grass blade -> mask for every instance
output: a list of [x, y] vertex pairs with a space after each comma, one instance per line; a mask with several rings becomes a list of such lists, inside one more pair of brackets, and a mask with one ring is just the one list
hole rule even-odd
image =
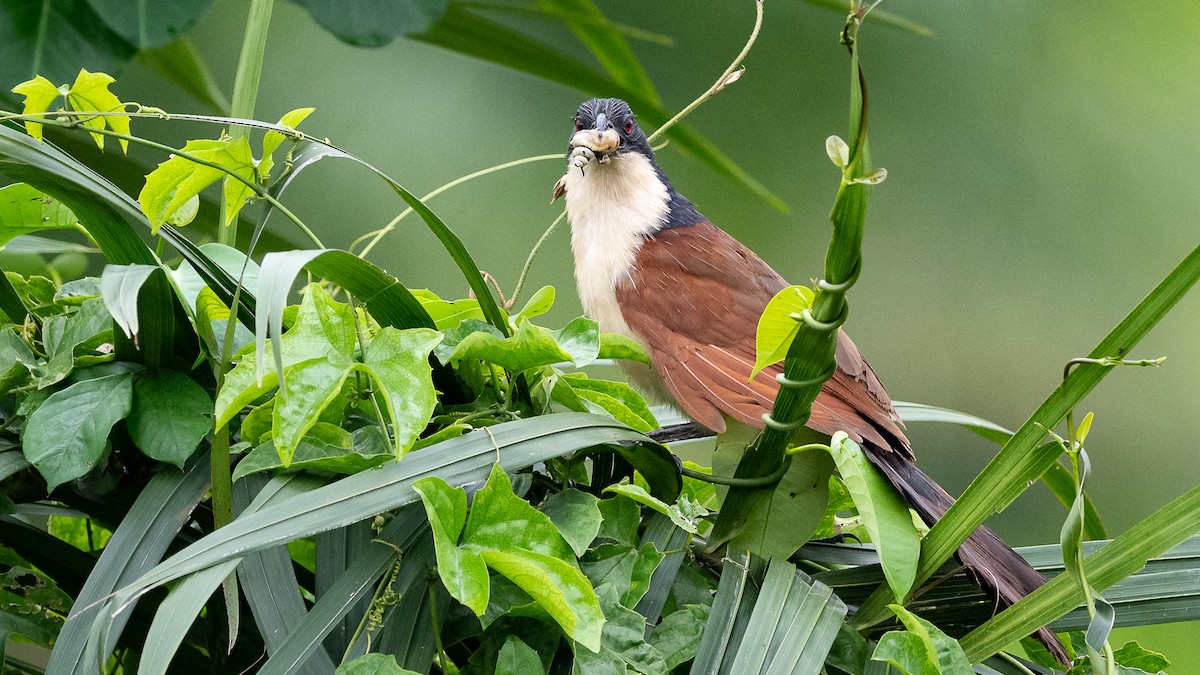
[[661, 106], [661, 102], [654, 86], [641, 63], [633, 52], [621, 31], [611, 25], [598, 7], [590, 0], [538, 0], [542, 8], [562, 13], [566, 25], [589, 50], [609, 75], [621, 85], [638, 93], [649, 102]]
[[[101, 602], [116, 590], [132, 582], [156, 564], [208, 489], [208, 453], [199, 453], [183, 472], [167, 468], [157, 474], [143, 490], [115, 532], [75, 600], [72, 610], [63, 626], [47, 666], [47, 672], [64, 673], [96, 673], [99, 666], [94, 659], [96, 651], [84, 648], [94, 619], [102, 614]], [[113, 643], [128, 615], [113, 618]], [[106, 644], [106, 653], [111, 650], [111, 644]]]
[[[1058, 388], [1047, 398], [970, 484], [959, 499], [933, 527], [923, 543], [916, 584], [924, 583], [953, 554], [971, 532], [991, 514], [1004, 508], [1024, 491], [1029, 482], [1041, 476], [1058, 458], [1057, 448], [1038, 453], [1038, 446], [1045, 437], [1045, 429], [1056, 427], [1075, 406], [1103, 380], [1112, 368], [1094, 364], [1084, 364], [1073, 370]], [[1200, 279], [1200, 246], [1194, 250], [1087, 355], [1092, 359], [1120, 358], [1130, 353], [1142, 339]], [[886, 592], [878, 592], [855, 615], [856, 624], [869, 625], [885, 618], [888, 613]]]

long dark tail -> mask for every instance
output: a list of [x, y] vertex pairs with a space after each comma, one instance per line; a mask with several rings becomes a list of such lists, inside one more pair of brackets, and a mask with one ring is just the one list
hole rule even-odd
[[[984, 592], [1003, 609], [1013, 604], [1045, 583], [1046, 579], [987, 527], [981, 526], [959, 547], [956, 557]], [[867, 455], [870, 460], [906, 498], [926, 522], [931, 525], [944, 514], [955, 501], [948, 493], [909, 460], [896, 452], [872, 447], [868, 444]], [[1069, 664], [1070, 660], [1062, 644], [1050, 628], [1042, 627], [1033, 634], [1062, 664]]]

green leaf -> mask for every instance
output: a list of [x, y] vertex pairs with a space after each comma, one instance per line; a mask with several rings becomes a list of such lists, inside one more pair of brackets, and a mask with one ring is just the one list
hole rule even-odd
[[603, 519], [597, 537], [603, 539], [608, 539], [618, 543], [634, 545], [638, 543], [637, 531], [640, 521], [640, 510], [636, 503], [627, 497], [618, 495], [611, 498], [603, 499], [597, 503]]
[[[353, 360], [356, 337], [353, 311], [349, 305], [335, 301], [317, 285], [313, 284], [306, 288], [294, 325], [279, 340], [281, 362], [286, 374], [287, 369], [302, 362], [325, 358], [333, 362], [349, 364]], [[255, 351], [242, 354], [238, 363], [227, 375], [215, 401], [217, 427], [227, 424], [241, 409], [278, 385], [278, 375], [276, 369], [263, 368], [259, 361], [265, 355], [265, 346]]]
[[114, 375], [81, 381], [53, 394], [30, 415], [22, 438], [26, 457], [46, 480], [49, 489], [84, 475], [93, 468], [103, 455], [109, 432], [114, 424], [130, 414], [133, 374], [127, 372]]
[[664, 515], [669, 515], [670, 505], [652, 496], [643, 488], [638, 485], [625, 482], [604, 487], [604, 492], [623, 496], [635, 502], [648, 507], [655, 511]]
[[397, 662], [395, 656], [390, 654], [374, 653], [368, 653], [340, 666], [336, 670], [334, 675], [419, 675], [418, 673], [400, 667]]
[[[357, 433], [351, 434], [338, 426], [323, 422], [316, 422], [300, 442], [286, 467], [291, 469], [340, 474], [353, 474], [385, 464], [395, 458], [384, 443], [378, 443], [383, 452], [377, 452], [375, 446], [364, 446], [356, 442]], [[282, 458], [272, 442], [268, 439], [250, 451], [238, 463], [232, 475], [233, 482], [254, 473], [285, 468]], [[271, 405], [255, 409], [266, 411], [259, 414], [259, 419], [271, 416]], [[268, 433], [270, 426], [268, 418], [266, 428]]]
[[975, 672], [958, 642], [944, 633], [934, 625], [910, 612], [899, 605], [888, 606], [904, 624], [910, 634], [916, 635], [925, 647], [926, 652], [932, 656], [938, 666], [936, 671], [944, 675], [971, 675]]
[[412, 293], [432, 319], [437, 330], [444, 331], [456, 328], [465, 320], [471, 319], [483, 322], [484, 316], [478, 301], [473, 298], [456, 300], [451, 302], [443, 300], [430, 291], [422, 289], [413, 289]]
[[846, 487], [850, 494], [871, 540], [876, 546], [885, 575], [897, 601], [903, 601], [912, 587], [920, 552], [920, 540], [907, 505], [886, 480], [878, 474], [858, 445], [843, 432], [836, 432], [830, 441], [830, 452]]
[[175, 41], [187, 32], [210, 5], [213, 0], [173, 0], [167, 3], [161, 3], [150, 0], [86, 0], [106, 25], [140, 50], [156, 47]]
[[318, 420], [319, 416], [339, 395], [347, 378], [354, 367], [351, 361], [336, 358], [322, 357], [293, 364], [285, 368], [285, 380], [273, 410], [272, 440], [285, 467], [289, 465], [300, 441]]
[[133, 385], [132, 404], [126, 425], [134, 442], [148, 457], [183, 468], [184, 463], [211, 429], [212, 399], [202, 387], [186, 375], [170, 370], [140, 372]]
[[[124, 111], [124, 106], [116, 96], [107, 87], [116, 80], [109, 75], [101, 72], [93, 73], [81, 68], [67, 94], [67, 98], [70, 108], [79, 112], [113, 112]], [[123, 115], [105, 115], [92, 117], [84, 116], [80, 118], [84, 127], [94, 129], [102, 129], [106, 126], [115, 132], [130, 135], [130, 117]], [[105, 136], [98, 133], [91, 133], [99, 148], [103, 149]], [[128, 141], [120, 138], [119, 142], [123, 151], [127, 151]]]
[[[16, 237], [48, 229], [64, 229], [75, 228], [78, 224], [78, 220], [67, 206], [31, 186], [21, 183], [0, 187], [0, 248]], [[14, 247], [7, 247], [6, 252], [15, 252]]]
[[1134, 668], [1149, 673], [1155, 673], [1164, 672], [1171, 666], [1171, 662], [1162, 654], [1146, 649], [1133, 640], [1114, 651], [1114, 660], [1118, 665], [1128, 668]]
[[872, 655], [870, 660], [889, 663], [905, 675], [940, 675], [935, 653], [931, 652], [933, 648], [914, 633], [898, 631], [891, 631], [881, 637]]
[[672, 670], [695, 657], [702, 638], [704, 626], [709, 617], [710, 609], [708, 605], [698, 604], [689, 604], [663, 618], [650, 635], [649, 644], [657, 649], [663, 656], [668, 670]]
[[572, 488], [568, 488], [553, 494], [540, 505], [540, 510], [548, 517], [571, 547], [577, 557], [582, 557], [598, 534], [602, 521], [598, 498], [594, 495]]
[[641, 63], [633, 52], [619, 29], [610, 23], [601, 11], [591, 0], [538, 0], [538, 5], [545, 10], [561, 12], [568, 17], [564, 22], [580, 41], [584, 43], [608, 74], [621, 85], [638, 93], [647, 100], [655, 104], [660, 104], [657, 92]]
[[545, 670], [538, 653], [514, 635], [509, 635], [501, 648], [497, 657], [496, 673], [544, 674]]
[[[227, 171], [196, 163], [179, 155], [174, 155], [147, 175], [146, 183], [137, 199], [151, 225], [152, 233], [156, 233], [169, 217], [206, 188], [228, 175]], [[255, 176], [255, 167], [249, 144], [245, 136], [236, 139], [190, 140], [181, 151], [215, 164], [252, 182]], [[241, 182], [230, 180], [223, 189], [227, 211], [226, 226], [236, 217], [253, 190]]]
[[[59, 90], [51, 81], [40, 75], [36, 75], [33, 79], [21, 83], [12, 88], [12, 92], [24, 97], [22, 115], [34, 115], [47, 112], [51, 104], [57, 99], [64, 96], [64, 92]], [[42, 131], [44, 125], [38, 122], [25, 121], [25, 127], [28, 134], [39, 141], [43, 139]]]
[[340, 40], [358, 47], [379, 47], [389, 44], [397, 38], [426, 30], [444, 14], [449, 0], [412, 0], [400, 3], [388, 2], [361, 2], [347, 3], [336, 0], [296, 0], [298, 4], [306, 8], [315, 21]]
[[154, 273], [160, 271], [159, 266], [147, 265], [106, 265], [101, 277], [101, 296], [110, 315], [126, 336], [136, 341], [140, 325], [138, 313], [138, 297], [141, 289]]
[[481, 617], [487, 609], [489, 594], [489, 577], [484, 560], [479, 551], [460, 548], [458, 542], [467, 518], [467, 498], [464, 490], [452, 488], [440, 479], [431, 477], [416, 481], [413, 485], [424, 505], [433, 532], [438, 564], [438, 573], [450, 595]]
[[[828, 454], [821, 452], [804, 452], [792, 457], [790, 466], [771, 496], [769, 502], [752, 511], [744, 522], [735, 527], [736, 534], [729, 543], [748, 549], [765, 558], [788, 557], [806, 543], [820, 524], [828, 497], [828, 479], [835, 467]], [[713, 475], [732, 476], [748, 442], [758, 435], [756, 429], [732, 424], [730, 430], [718, 438], [717, 448], [713, 456]], [[727, 501], [728, 487], [718, 485], [717, 494], [721, 497], [723, 508]]]
[[568, 387], [577, 399], [594, 404], [579, 412], [603, 412], [639, 431], [648, 432], [659, 427], [658, 421], [654, 417], [644, 399], [629, 385], [617, 382], [589, 379], [585, 373], [572, 373], [559, 378], [555, 391], [560, 387]]
[[[265, 133], [262, 143], [262, 156], [258, 166], [260, 175], [265, 181], [269, 176], [274, 165], [273, 152], [282, 144], [286, 137], [283, 133], [275, 130], [270, 130]], [[279, 125], [294, 129], [316, 109], [307, 107], [293, 110], [285, 114], [279, 121]]]
[[523, 319], [527, 320], [544, 314], [551, 309], [555, 301], [555, 287], [546, 285], [541, 288], [533, 294], [520, 311], [511, 319], [514, 326], [520, 323]]
[[847, 673], [858, 675], [863, 675], [866, 670], [870, 652], [868, 645], [862, 634], [847, 623], [842, 623], [839, 627], [838, 633], [826, 659], [826, 663]]
[[639, 546], [628, 544], [600, 544], [580, 557], [580, 568], [596, 588], [608, 584], [619, 594], [621, 605], [633, 609], [647, 592], [654, 572], [665, 557], [650, 541]]
[[645, 640], [647, 626], [645, 617], [621, 604], [614, 587], [606, 585], [597, 589], [606, 621], [604, 625], [601, 643], [602, 651], [614, 653], [634, 672], [652, 675], [667, 675], [668, 670], [662, 654]]
[[[477, 330], [466, 334], [453, 348], [449, 355], [443, 359], [439, 356], [443, 363], [455, 363], [469, 359], [485, 361], [517, 373], [533, 368], [572, 360], [572, 355], [559, 345], [552, 332], [525, 321], [519, 325], [516, 334], [510, 337], [501, 337], [491, 332]], [[464, 328], [468, 325], [465, 321]]]
[[799, 330], [800, 323], [794, 316], [811, 307], [814, 297], [813, 291], [805, 286], [794, 285], [779, 291], [769, 302], [760, 317], [756, 332], [756, 361], [750, 376], [750, 380], [763, 369], [783, 360]]
[[600, 345], [597, 359], [615, 359], [632, 361], [642, 363], [646, 365], [652, 365], [649, 356], [638, 342], [621, 334], [601, 332], [599, 337]]
[[437, 401], [428, 356], [441, 341], [442, 335], [435, 331], [423, 328], [400, 330], [385, 326], [371, 341], [366, 351], [364, 362], [378, 387], [391, 421], [396, 459], [400, 459], [427, 425]]

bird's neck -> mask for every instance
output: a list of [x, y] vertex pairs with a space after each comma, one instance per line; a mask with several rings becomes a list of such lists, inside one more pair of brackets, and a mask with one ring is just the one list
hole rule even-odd
[[645, 239], [665, 228], [691, 225], [703, 220], [692, 204], [677, 192], [652, 160], [644, 155], [632, 152], [612, 156], [607, 164], [590, 164], [584, 172], [572, 167], [564, 178], [569, 222], [571, 226], [576, 280], [583, 309], [587, 315], [600, 323], [602, 330], [633, 336], [622, 318], [615, 296], [615, 286], [625, 282]]

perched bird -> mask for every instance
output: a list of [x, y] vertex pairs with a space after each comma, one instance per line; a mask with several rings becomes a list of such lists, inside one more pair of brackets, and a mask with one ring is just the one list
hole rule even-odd
[[[669, 181], [628, 104], [618, 99], [592, 99], [579, 106], [568, 148], [568, 170], [555, 188], [556, 196], [565, 192], [578, 291], [584, 311], [606, 331], [627, 335], [647, 350], [654, 368], [633, 374], [634, 384], [678, 405], [692, 420], [717, 433], [726, 430], [727, 418], [760, 428], [775, 399], [780, 364], [749, 378], [755, 361], [756, 323], [770, 299], [789, 284], [762, 259], [704, 217]], [[837, 368], [816, 399], [807, 427], [826, 435], [842, 430], [862, 446], [866, 455], [929, 524], [939, 519], [954, 501], [950, 495], [915, 466], [913, 452], [886, 391], [851, 339], [839, 330], [836, 354]], [[956, 556], [983, 589], [1002, 607], [1012, 604], [1045, 582], [1044, 578], [986, 527], [980, 527], [961, 547]], [[1066, 664], [1065, 650], [1050, 630], [1044, 627], [1034, 635]]]

